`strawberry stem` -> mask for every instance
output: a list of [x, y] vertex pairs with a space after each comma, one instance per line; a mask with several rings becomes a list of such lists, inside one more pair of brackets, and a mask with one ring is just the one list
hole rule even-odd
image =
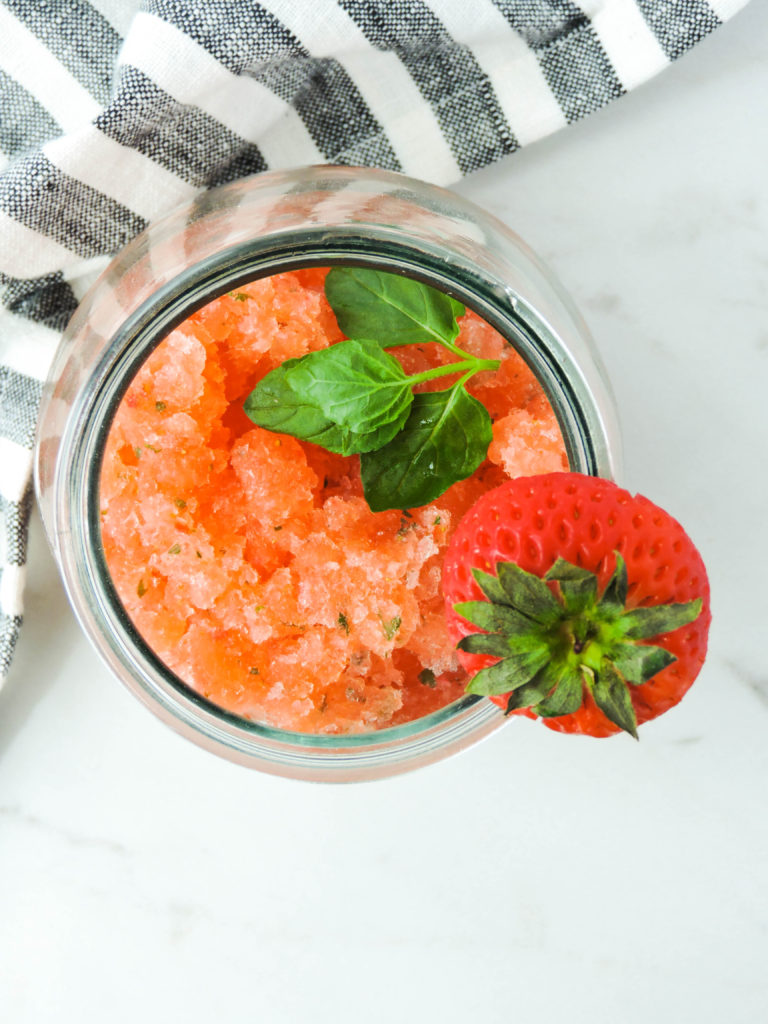
[[468, 692], [486, 695], [509, 695], [507, 712], [527, 707], [544, 718], [574, 713], [583, 703], [585, 686], [604, 715], [617, 726], [637, 739], [637, 724], [632, 699], [633, 693], [676, 659], [666, 648], [642, 642], [668, 633], [694, 621], [702, 611], [702, 600], [627, 610], [627, 573], [623, 557], [616, 551], [616, 568], [599, 598], [596, 574], [559, 559], [542, 579], [512, 563], [498, 562], [495, 575], [475, 570], [474, 575], [485, 599], [454, 605], [455, 611], [484, 632], [465, 635], [457, 646], [466, 652], [492, 655], [500, 659], [477, 673], [467, 686]]

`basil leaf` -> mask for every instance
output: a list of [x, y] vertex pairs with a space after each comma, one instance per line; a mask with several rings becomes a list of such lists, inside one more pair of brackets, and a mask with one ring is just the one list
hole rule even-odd
[[398, 360], [386, 353], [375, 341], [348, 340], [307, 355], [286, 370], [286, 381], [299, 399], [323, 412], [329, 420], [358, 434], [366, 434], [393, 423], [399, 428], [405, 423], [413, 398], [410, 381]]
[[455, 318], [462, 317], [466, 312], [466, 307], [461, 302], [449, 296], [448, 299]]
[[247, 398], [244, 404], [244, 411], [255, 424], [264, 428], [316, 443], [331, 451], [344, 454], [351, 454], [346, 449], [352, 432], [336, 425], [318, 408], [308, 405], [293, 392], [287, 380], [287, 372], [291, 366], [300, 363], [299, 358], [287, 361], [265, 376]]
[[400, 422], [394, 422], [368, 434], [358, 434], [347, 427], [336, 424], [318, 407], [308, 403], [297, 395], [290, 385], [288, 375], [291, 369], [310, 357], [305, 356], [298, 359], [288, 360], [265, 376], [247, 398], [244, 404], [244, 411], [255, 424], [269, 430], [290, 435], [302, 440], [317, 444], [329, 451], [346, 456], [372, 450], [390, 441], [400, 428]]
[[383, 347], [388, 347], [437, 341], [453, 341], [460, 332], [455, 318], [466, 311], [458, 301], [435, 289], [410, 278], [377, 270], [355, 267], [335, 267], [326, 275], [325, 294], [336, 316], [339, 326], [347, 337], [376, 339]]
[[492, 437], [492, 425], [487, 409], [458, 385], [448, 390], [415, 394], [407, 422], [390, 443], [361, 457], [361, 475], [365, 498], [373, 512], [395, 508], [404, 509], [425, 505], [439, 496], [452, 484], [471, 475], [484, 459]]

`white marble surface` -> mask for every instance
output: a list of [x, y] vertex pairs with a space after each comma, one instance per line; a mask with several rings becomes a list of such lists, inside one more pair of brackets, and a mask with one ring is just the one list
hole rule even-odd
[[768, 676], [766, 672], [765, 520], [768, 503], [766, 382], [768, 367], [768, 132], [767, 6], [756, 2], [667, 73], [602, 113], [464, 182], [461, 191], [501, 215], [550, 261], [589, 319], [619, 398], [626, 445], [625, 483], [665, 505], [686, 524], [710, 565], [714, 610], [710, 659], [684, 704], [642, 731], [641, 743], [563, 738], [527, 721], [514, 721], [488, 741], [455, 759], [392, 781], [348, 787], [314, 786], [263, 776], [218, 760], [168, 731], [108, 675], [77, 631], [35, 522], [28, 615], [15, 667], [0, 700], [0, 1013], [13, 1023], [255, 1020], [273, 1023], [358, 1021], [527, 1022], [754, 1024], [768, 1018], [766, 855], [768, 851]]

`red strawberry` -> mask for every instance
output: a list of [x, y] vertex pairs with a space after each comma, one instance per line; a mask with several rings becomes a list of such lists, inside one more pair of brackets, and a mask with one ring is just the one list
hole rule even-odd
[[487, 696], [510, 712], [539, 716], [554, 730], [608, 736], [622, 729], [636, 736], [636, 725], [656, 717], [678, 703], [696, 677], [705, 658], [710, 617], [708, 576], [699, 553], [676, 519], [642, 496], [634, 496], [607, 480], [574, 473], [556, 473], [513, 480], [486, 493], [462, 519], [448, 549], [442, 574], [449, 633], [457, 640], [463, 665], [474, 674], [466, 690]]

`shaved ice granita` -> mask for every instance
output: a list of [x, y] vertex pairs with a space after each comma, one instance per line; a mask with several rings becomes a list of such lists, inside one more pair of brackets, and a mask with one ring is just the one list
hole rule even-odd
[[[293, 732], [335, 735], [370, 732], [416, 720], [463, 697], [467, 680], [446, 629], [441, 582], [443, 555], [460, 518], [483, 493], [510, 478], [569, 468], [559, 423], [539, 381], [515, 348], [481, 317], [450, 299], [459, 333], [445, 345], [428, 340], [352, 342], [327, 297], [328, 267], [289, 270], [238, 286], [191, 313], [155, 347], [128, 385], [109, 428], [102, 466], [99, 503], [104, 557], [121, 603], [143, 640], [175, 675], [210, 702], [242, 718]], [[376, 375], [376, 392], [395, 396], [383, 412], [354, 397], [355, 411], [343, 420], [345, 435], [322, 444], [331, 435], [289, 422], [282, 431], [258, 423], [284, 412], [284, 402], [269, 382], [306, 377], [307, 394], [339, 384], [310, 369], [309, 356], [344, 345]], [[415, 407], [452, 388], [458, 403], [452, 426], [443, 419], [432, 456], [409, 454], [408, 471], [397, 476], [393, 446], [413, 421]], [[441, 459], [457, 458], [450, 445], [475, 416], [485, 440], [435, 489], [424, 466], [444, 474]], [[357, 373], [358, 364], [344, 364], [340, 373]], [[409, 495], [429, 498], [405, 503]]]

